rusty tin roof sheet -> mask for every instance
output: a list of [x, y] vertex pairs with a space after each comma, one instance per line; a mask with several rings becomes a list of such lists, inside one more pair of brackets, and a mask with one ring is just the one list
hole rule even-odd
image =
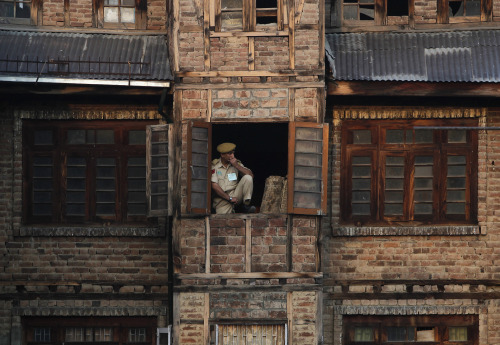
[[174, 80], [170, 68], [166, 35], [125, 35], [82, 33], [62, 33], [0, 30], [0, 77], [11, 76], [18, 77], [29, 76], [67, 78], [71, 79], [165, 81]]
[[478, 30], [476, 31], [437, 32], [401, 33], [342, 33], [326, 35], [326, 52], [332, 71], [335, 80], [398, 81], [460, 82], [500, 82], [500, 30]]

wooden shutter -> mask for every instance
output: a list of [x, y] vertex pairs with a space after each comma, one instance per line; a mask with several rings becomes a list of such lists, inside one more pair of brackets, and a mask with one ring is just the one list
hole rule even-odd
[[211, 176], [211, 124], [204, 122], [190, 122], [188, 132], [188, 184], [188, 213], [194, 213], [209, 214], [211, 209], [211, 196], [210, 192]]
[[148, 216], [164, 216], [172, 214], [171, 198], [169, 192], [171, 189], [169, 186], [171, 179], [169, 166], [169, 162], [171, 158], [171, 149], [169, 144], [171, 133], [171, 125], [155, 125], [147, 127], [146, 159], [147, 171], [147, 181], [146, 189], [148, 204]]
[[289, 132], [288, 200], [288, 213], [322, 215], [326, 214], [327, 165], [328, 155], [328, 124], [302, 123], [297, 123], [291, 122]]

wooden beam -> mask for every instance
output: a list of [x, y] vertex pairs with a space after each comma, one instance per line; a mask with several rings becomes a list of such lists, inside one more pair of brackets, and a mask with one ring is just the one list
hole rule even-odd
[[286, 71], [279, 71], [275, 72], [269, 71], [221, 71], [199, 72], [180, 72], [176, 73], [177, 77], [241, 77], [253, 76], [256, 77], [272, 77], [295, 76], [320, 76], [324, 75], [324, 70], [298, 71], [284, 70]]
[[251, 220], [250, 218], [245, 220], [245, 272], [248, 273], [252, 272], [251, 268], [252, 250], [252, 233], [251, 224]]
[[204, 90], [231, 89], [271, 89], [286, 88], [290, 89], [301, 88], [324, 88], [324, 82], [295, 82], [273, 83], [265, 83], [230, 83], [198, 84], [200, 83], [190, 84], [184, 83], [175, 85], [176, 90], [200, 89]]
[[212, 273], [206, 274], [202, 273], [186, 274], [179, 273], [174, 275], [176, 279], [243, 279], [297, 279], [304, 278], [311, 279], [309, 278], [315, 279], [322, 278], [324, 273], [308, 272], [301, 273], [289, 272], [263, 272], [261, 273]]
[[205, 273], [210, 273], [211, 271], [211, 244], [210, 246], [211, 238], [211, 233], [210, 220], [208, 216], [205, 219], [205, 228], [206, 232], [205, 239]]
[[255, 70], [255, 41], [254, 37], [249, 37], [248, 40], [248, 64], [250, 72]]
[[400, 82], [356, 81], [332, 81], [327, 84], [328, 91], [328, 95], [339, 96], [395, 96], [442, 97], [500, 97], [500, 83], [459, 83], [455, 82], [451, 83], [439, 82]]

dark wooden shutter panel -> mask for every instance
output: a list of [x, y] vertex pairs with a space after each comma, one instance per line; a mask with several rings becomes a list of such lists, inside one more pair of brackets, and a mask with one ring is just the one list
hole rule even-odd
[[147, 182], [148, 216], [163, 216], [170, 215], [172, 209], [170, 199], [170, 191], [169, 184], [170, 180], [169, 167], [170, 152], [169, 147], [169, 138], [171, 130], [171, 125], [156, 125], [147, 127], [147, 148], [146, 146]]
[[322, 215], [326, 213], [326, 188], [328, 149], [328, 124], [302, 123], [290, 123], [289, 148], [288, 191], [288, 213]]
[[211, 181], [211, 163], [210, 159], [211, 155], [211, 124], [204, 122], [190, 122], [188, 133], [188, 209], [188, 213], [192, 213], [209, 214], [211, 209], [210, 187]]

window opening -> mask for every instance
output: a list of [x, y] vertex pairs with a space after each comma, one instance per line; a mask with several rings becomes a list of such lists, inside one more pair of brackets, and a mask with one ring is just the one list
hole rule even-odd
[[31, 8], [32, 4], [31, 1], [19, 0], [0, 0], [0, 17], [10, 18], [17, 19], [30, 19], [31, 15]]
[[448, 0], [449, 8], [449, 18], [455, 17], [459, 17], [478, 16], [481, 14], [481, 0]]
[[288, 124], [284, 123], [262, 124], [250, 124], [214, 124], [212, 127], [212, 160], [220, 158], [220, 154], [217, 151], [217, 146], [222, 143], [229, 142], [236, 144], [235, 157], [243, 163], [245, 167], [249, 168], [254, 175], [254, 189], [252, 199], [252, 205], [259, 207], [262, 201], [266, 179], [270, 176], [287, 176], [288, 154]]
[[408, 16], [409, 14], [409, 10], [408, 1], [404, 0], [387, 0], [387, 16]]
[[135, 23], [135, 0], [104, 0], [104, 21], [108, 23]]
[[257, 24], [270, 24], [277, 23], [277, 0], [256, 0], [256, 18]]

